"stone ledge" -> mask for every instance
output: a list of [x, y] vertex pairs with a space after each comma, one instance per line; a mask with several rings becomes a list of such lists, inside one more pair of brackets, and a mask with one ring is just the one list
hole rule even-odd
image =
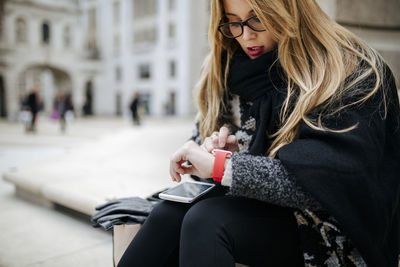
[[166, 126], [156, 131], [151, 127], [147, 129], [122, 131], [103, 138], [98, 141], [70, 150], [50, 159], [3, 173], [3, 179], [15, 185], [17, 194], [50, 207], [52, 202], [91, 216], [95, 211], [94, 207], [110, 199], [133, 196], [145, 197], [176, 184], [169, 179], [169, 156], [184, 143], [191, 131], [181, 126], [170, 127]]

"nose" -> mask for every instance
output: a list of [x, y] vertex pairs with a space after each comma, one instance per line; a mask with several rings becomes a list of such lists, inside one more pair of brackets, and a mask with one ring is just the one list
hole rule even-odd
[[243, 40], [250, 40], [255, 38], [257, 34], [256, 32], [251, 29], [247, 26], [244, 26], [243, 28], [243, 32], [242, 36]]

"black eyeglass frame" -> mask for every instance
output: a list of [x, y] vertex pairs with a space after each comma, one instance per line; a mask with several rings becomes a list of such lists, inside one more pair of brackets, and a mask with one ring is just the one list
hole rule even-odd
[[[250, 17], [249, 18], [242, 22], [229, 22], [221, 24], [218, 26], [218, 30], [221, 34], [227, 38], [234, 39], [239, 37], [243, 34], [244, 30], [244, 26], [248, 26], [251, 30], [258, 32], [262, 32], [267, 30], [266, 29], [260, 30], [255, 29], [250, 25], [248, 23], [249, 20], [254, 19], [256, 18], [258, 21], [258, 17], [255, 15]], [[241, 32], [239, 35], [235, 36], [228, 36], [223, 32], [222, 27], [226, 26], [227, 25], [240, 25], [241, 27]]]

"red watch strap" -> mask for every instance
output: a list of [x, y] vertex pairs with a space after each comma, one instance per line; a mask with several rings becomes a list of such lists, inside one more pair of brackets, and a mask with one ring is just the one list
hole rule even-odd
[[214, 157], [215, 155], [213, 170], [213, 177], [212, 175], [213, 180], [217, 182], [221, 182], [222, 178], [224, 174], [225, 168], [225, 164], [226, 158], [230, 158], [230, 157], [232, 154], [232, 152], [226, 150], [214, 149], [213, 151]]

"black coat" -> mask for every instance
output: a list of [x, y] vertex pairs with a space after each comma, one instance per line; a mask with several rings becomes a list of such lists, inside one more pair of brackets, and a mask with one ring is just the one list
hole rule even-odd
[[[369, 266], [398, 266], [400, 230], [400, 112], [398, 96], [393, 76], [389, 70], [384, 82], [386, 86], [363, 104], [350, 107], [323, 121], [326, 127], [336, 129], [342, 129], [356, 124], [357, 128], [345, 133], [337, 133], [326, 131], [316, 131], [303, 123], [300, 127], [298, 138], [293, 142], [279, 149], [278, 156], [288, 170], [294, 173], [299, 185], [306, 191], [310, 192], [339, 222], [346, 233], [354, 243]], [[384, 112], [383, 91], [386, 95], [387, 115], [385, 119]], [[371, 89], [373, 83], [360, 85]]]

